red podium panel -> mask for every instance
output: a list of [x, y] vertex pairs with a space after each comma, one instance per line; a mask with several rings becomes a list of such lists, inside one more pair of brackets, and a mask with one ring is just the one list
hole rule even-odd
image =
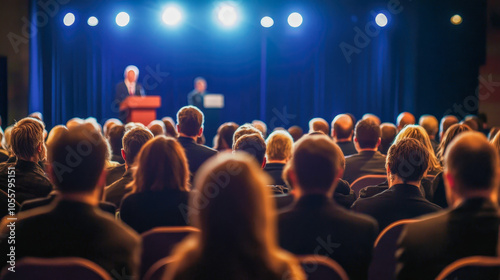
[[129, 96], [121, 103], [120, 107], [120, 111], [128, 111], [127, 118], [127, 122], [138, 122], [147, 125], [152, 121], [156, 119], [156, 109], [161, 106], [161, 100], [160, 96]]

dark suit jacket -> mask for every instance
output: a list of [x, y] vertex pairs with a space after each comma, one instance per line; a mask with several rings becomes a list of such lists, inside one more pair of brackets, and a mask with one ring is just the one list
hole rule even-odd
[[26, 200], [37, 198], [46, 197], [53, 189], [52, 184], [41, 167], [38, 163], [18, 159], [17, 162], [13, 163], [2, 164], [0, 167], [0, 188], [8, 194], [8, 191], [9, 167], [14, 166], [15, 168], [15, 183], [16, 201], [21, 204]]
[[[25, 201], [21, 206], [20, 211], [25, 211], [39, 207], [45, 206], [50, 204], [57, 196], [57, 193], [53, 192], [47, 197], [43, 198], [39, 198]], [[100, 202], [99, 203], [99, 208], [103, 211], [110, 214], [114, 217], [116, 212], [116, 207], [114, 204], [102, 201]]]
[[357, 154], [358, 153], [352, 141], [345, 141], [341, 142], [337, 142], [336, 144], [339, 146], [343, 153], [345, 157], [351, 155]]
[[437, 174], [432, 183], [433, 198], [432, 202], [438, 205], [443, 208], [447, 208], [448, 207], [448, 203], [447, 201], [445, 188], [444, 183], [443, 174], [442, 172], [438, 174]]
[[[95, 207], [85, 203], [74, 201], [57, 199], [47, 206], [20, 213], [15, 227], [16, 239], [16, 259], [29, 256], [46, 258], [59, 257], [80, 257], [92, 261], [103, 268], [111, 275], [137, 275], [140, 255], [140, 237], [128, 227], [120, 222], [114, 220], [113, 217]], [[12, 245], [7, 244], [8, 228], [4, 226], [1, 229], [0, 252], [8, 252], [7, 248]], [[2, 253], [0, 258], [1, 267], [6, 265], [6, 254]]]
[[279, 163], [266, 163], [266, 164], [263, 170], [267, 172], [271, 177], [273, 181], [271, 185], [278, 185], [285, 186], [286, 184], [282, 178], [282, 174], [285, 164]]
[[125, 164], [120, 164], [120, 165], [113, 167], [107, 169], [106, 171], [108, 172], [106, 178], [106, 186], [108, 186], [112, 184], [122, 178], [126, 170]]
[[382, 230], [390, 224], [399, 220], [415, 218], [424, 215], [438, 211], [442, 208], [425, 199], [420, 190], [420, 188], [412, 185], [402, 184], [398, 184], [372, 197], [359, 199], [350, 207], [355, 211], [369, 215], [376, 219], [379, 225], [379, 229]]
[[309, 254], [320, 254], [331, 258], [338, 262], [346, 271], [350, 280], [366, 279], [368, 268], [372, 255], [373, 246], [378, 231], [376, 221], [367, 216], [353, 213], [335, 204], [333, 200], [323, 195], [307, 195], [300, 198], [292, 209], [279, 215], [278, 222], [280, 246], [286, 250], [298, 255]]
[[346, 162], [344, 174], [342, 178], [350, 183], [352, 183], [357, 179], [363, 176], [368, 175], [386, 175], [385, 164], [386, 157], [377, 151], [361, 151], [360, 153], [345, 157]]
[[[116, 103], [119, 104], [129, 96], [130, 96], [128, 89], [124, 81], [122, 81], [116, 85], [116, 93], [115, 95]], [[134, 95], [135, 96], [145, 96], [145, 93], [143, 87], [138, 83], [136, 83], [136, 89]]]
[[500, 221], [500, 216], [497, 205], [490, 201], [482, 198], [473, 198], [465, 201], [454, 209], [446, 210], [432, 215], [426, 216], [424, 220], [407, 225], [401, 236], [399, 242], [397, 275], [397, 279], [416, 279], [420, 280], [433, 279], [448, 265], [461, 258], [478, 255], [487, 256], [496, 256]]
[[123, 199], [120, 211], [120, 216], [122, 220], [139, 233], [142, 233], [155, 227], [164, 226], [186, 226], [188, 223], [187, 219], [188, 199], [189, 193], [178, 190], [166, 190], [164, 191], [150, 191], [130, 194]]
[[206, 146], [197, 144], [192, 138], [184, 137], [178, 137], [178, 141], [183, 147], [185, 151], [187, 159], [188, 159], [189, 167], [192, 176], [194, 176], [201, 165], [209, 158], [217, 153], [217, 151]]
[[111, 158], [112, 161], [115, 161], [121, 164], [124, 164], [125, 162], [125, 161], [122, 156], [123, 155], [117, 155], [113, 154]]
[[[374, 196], [388, 189], [388, 182], [386, 179], [385, 181], [377, 185], [372, 186], [368, 186], [360, 190], [359, 194], [359, 198], [365, 198]], [[426, 199], [436, 204], [434, 201], [432, 200], [433, 194], [433, 182], [425, 178], [424, 177], [421, 181], [420, 190]], [[442, 206], [438, 204], [437, 204], [438, 206]]]
[[104, 189], [105, 196], [105, 201], [112, 203], [119, 208], [122, 200], [125, 196], [127, 194], [131, 192], [133, 188], [128, 188], [127, 185], [133, 181], [133, 173], [129, 168], [123, 175], [123, 177], [118, 180]]

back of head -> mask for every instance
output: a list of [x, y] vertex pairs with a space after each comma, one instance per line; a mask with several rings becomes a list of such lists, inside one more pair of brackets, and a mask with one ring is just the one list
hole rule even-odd
[[476, 120], [472, 118], [468, 118], [470, 119], [466, 119], [462, 122], [465, 126], [466, 125], [472, 129], [472, 130], [477, 131], [479, 130], [479, 128], [478, 124]]
[[500, 127], [496, 126], [491, 128], [488, 134], [488, 138], [490, 141], [494, 139], [493, 138], [497, 135], [500, 130]]
[[496, 150], [500, 153], [500, 133], [497, 133], [496, 135], [490, 142]]
[[76, 117], [74, 118], [73, 118], [67, 121], [66, 126], [69, 129], [80, 125], [84, 123], [84, 120], [80, 118]]
[[444, 160], [444, 155], [446, 151], [447, 148], [453, 139], [461, 133], [472, 130], [466, 125], [457, 123], [451, 126], [447, 129], [445, 133], [442, 137], [440, 144], [438, 148], [437, 156], [440, 161], [443, 162]]
[[280, 161], [287, 160], [291, 157], [292, 153], [293, 140], [290, 134], [286, 131], [275, 131], [270, 134], [266, 141], [267, 148], [266, 153], [268, 161], [275, 161], [273, 160]]
[[[44, 142], [43, 135], [45, 127], [43, 123], [39, 119], [28, 117], [21, 120], [15, 124], [10, 133], [10, 142], [12, 151], [17, 157], [21, 159], [28, 160], [33, 157], [39, 155], [40, 151], [38, 151], [39, 146], [41, 143], [44, 149]], [[41, 160], [46, 156], [42, 155], [38, 160]]]
[[260, 130], [257, 129], [250, 124], [247, 123], [242, 125], [234, 132], [233, 137], [233, 146], [241, 136], [251, 134], [259, 134], [262, 138], [263, 136]]
[[233, 145], [233, 136], [235, 132], [238, 128], [237, 124], [233, 122], [229, 122], [221, 125], [218, 129], [217, 136], [216, 149], [220, 151], [228, 149], [232, 149]]
[[147, 127], [152, 132], [155, 137], [161, 135], [166, 135], [166, 128], [164, 123], [162, 122], [164, 121], [156, 120], [152, 120]]
[[408, 112], [403, 112], [399, 114], [397, 118], [397, 126], [399, 130], [401, 130], [407, 125], [411, 125], [415, 124], [415, 119], [414, 115]]
[[352, 136], [354, 128], [354, 124], [352, 121], [351, 117], [345, 114], [340, 114], [335, 117], [332, 122], [332, 127], [335, 137], [339, 140], [349, 139]]
[[202, 112], [198, 108], [194, 106], [184, 106], [178, 111], [177, 116], [177, 120], [178, 128], [179, 132], [189, 137], [193, 137], [199, 134], [200, 130], [203, 126], [204, 120], [204, 116]]
[[386, 160], [386, 165], [390, 172], [391, 176], [398, 176], [404, 183], [421, 181], [429, 166], [429, 152], [417, 139], [411, 138], [406, 138], [397, 142], [389, 148]]
[[188, 191], [189, 170], [186, 156], [184, 150], [181, 145], [177, 142], [175, 138], [170, 137], [160, 136], [153, 138], [151, 134], [149, 140], [142, 148], [138, 154], [136, 164], [137, 168], [134, 175], [135, 180], [132, 184], [137, 192], [171, 190]]
[[10, 143], [11, 137], [11, 133], [14, 126], [15, 125], [11, 125], [6, 128], [4, 132], [4, 136], [2, 140], [2, 147], [10, 153], [12, 152], [11, 149], [11, 141]]
[[258, 129], [262, 133], [263, 137], [266, 137], [267, 133], [267, 126], [263, 121], [259, 120], [256, 120], [252, 121], [252, 126], [253, 126]]
[[49, 147], [55, 140], [56, 139], [65, 132], [69, 131], [68, 130], [64, 125], [57, 125], [53, 127], [48, 135], [46, 142], [46, 145]]
[[115, 155], [120, 155], [121, 150], [123, 147], [122, 143], [122, 139], [125, 133], [125, 126], [121, 125], [115, 125], [110, 128], [110, 129], [108, 133], [108, 140], [111, 147], [112, 153]]
[[126, 161], [127, 165], [131, 166], [133, 164], [136, 157], [139, 152], [144, 144], [154, 137], [152, 133], [147, 129], [145, 129], [140, 127], [136, 127], [126, 132], [123, 136], [122, 143], [124, 152], [126, 157]]
[[459, 189], [455, 190], [463, 195], [469, 191], [486, 190], [498, 190], [498, 184], [499, 157], [498, 153], [488, 141], [484, 135], [478, 132], [473, 132], [469, 131], [460, 134], [451, 142], [447, 149], [444, 162], [445, 166], [445, 172], [449, 173], [454, 178], [455, 184]]
[[291, 168], [294, 172], [298, 183], [301, 190], [305, 192], [318, 191], [326, 194], [333, 186], [335, 180], [343, 170], [342, 163], [343, 154], [339, 147], [328, 137], [323, 135], [313, 135], [304, 137], [296, 143], [291, 163]]
[[107, 119], [103, 126], [103, 131], [105, 138], [107, 138], [110, 130], [112, 126], [117, 125], [123, 125], [123, 124], [119, 119], [113, 118]]
[[324, 133], [325, 135], [329, 135], [329, 125], [327, 121], [322, 118], [314, 118], [310, 120], [309, 125], [309, 132], [315, 132], [320, 131]]
[[266, 144], [263, 138], [260, 134], [254, 134], [250, 134], [244, 135], [238, 138], [238, 139], [234, 144], [233, 151], [243, 151], [253, 156], [262, 167], [264, 159], [266, 152]]
[[454, 124], [456, 124], [459, 122], [458, 118], [452, 115], [447, 115], [443, 117], [440, 122], [440, 137], [442, 138], [444, 134], [447, 130], [450, 127]]
[[53, 144], [49, 147], [48, 159], [51, 169], [50, 173], [53, 182], [62, 193], [92, 192], [95, 188], [99, 178], [104, 169], [107, 146], [104, 139], [99, 133], [94, 130], [90, 130], [82, 125], [73, 127], [56, 139]]
[[382, 154], [387, 154], [388, 150], [393, 142], [396, 136], [398, 131], [396, 126], [394, 124], [390, 123], [383, 123], [380, 125], [381, 137], [381, 143], [379, 149]]
[[431, 115], [422, 115], [419, 120], [419, 125], [425, 129], [429, 136], [430, 138], [435, 137], [439, 129], [439, 124], [437, 118]]
[[417, 125], [406, 125], [398, 134], [394, 142], [396, 143], [404, 139], [409, 138], [415, 139], [422, 143], [429, 153], [429, 163], [430, 171], [437, 173], [443, 170], [442, 169], [441, 165], [437, 159], [429, 137], [426, 131], [421, 126]]
[[377, 124], [378, 125], [382, 124], [381, 123], [381, 121], [379, 117], [375, 115], [370, 113], [367, 113], [362, 116], [362, 120], [366, 120], [367, 119], [371, 120]]
[[175, 128], [175, 124], [174, 120], [170, 117], [163, 117], [162, 120], [165, 126], [166, 134], [166, 136], [168, 136], [176, 138], [178, 137], [178, 134]]
[[355, 130], [355, 137], [358, 144], [361, 149], [371, 149], [376, 148], [381, 134], [379, 125], [373, 121], [369, 119], [359, 120], [356, 125]]
[[289, 133], [292, 137], [295, 143], [296, 142], [303, 136], [303, 131], [301, 127], [297, 126], [291, 126], [288, 130]]

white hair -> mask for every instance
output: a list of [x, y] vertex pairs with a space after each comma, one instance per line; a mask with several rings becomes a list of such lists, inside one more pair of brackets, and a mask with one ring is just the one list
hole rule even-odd
[[126, 67], [124, 73], [124, 78], [126, 78], [129, 71], [133, 71], [135, 73], [136, 79], [138, 78], [139, 74], [139, 70], [136, 66], [132, 65], [130, 65]]

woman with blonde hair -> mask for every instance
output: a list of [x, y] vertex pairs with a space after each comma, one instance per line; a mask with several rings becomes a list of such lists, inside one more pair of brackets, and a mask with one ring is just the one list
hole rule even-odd
[[122, 201], [120, 211], [120, 216], [122, 220], [135, 230], [140, 233], [144, 232], [155, 227], [164, 226], [185, 226], [187, 222], [184, 211], [181, 205], [187, 205], [188, 201], [189, 187], [188, 188], [189, 172], [187, 160], [183, 147], [173, 138], [161, 135], [150, 140], [143, 145], [135, 160], [136, 168], [133, 175], [134, 180], [128, 185], [133, 188], [133, 192], [127, 196]]
[[425, 146], [429, 153], [429, 166], [428, 175], [436, 175], [442, 171], [442, 167], [436, 156], [429, 137], [427, 133], [423, 127], [416, 125], [407, 125], [399, 132], [394, 141], [395, 144], [402, 139], [408, 138], [412, 138], [417, 140]]
[[269, 178], [259, 167], [254, 158], [245, 154], [237, 153], [233, 155], [229, 153], [222, 153], [206, 162], [198, 172], [195, 181], [195, 188], [191, 193], [189, 208], [189, 215], [191, 223], [201, 229], [200, 233], [195, 233], [186, 238], [175, 250], [173, 256], [174, 262], [167, 268], [166, 279], [181, 279], [185, 280], [194, 279], [224, 279], [228, 280], [253, 279], [304, 279], [303, 273], [296, 259], [289, 253], [279, 248], [277, 243], [274, 207], [269, 191], [266, 187]]

